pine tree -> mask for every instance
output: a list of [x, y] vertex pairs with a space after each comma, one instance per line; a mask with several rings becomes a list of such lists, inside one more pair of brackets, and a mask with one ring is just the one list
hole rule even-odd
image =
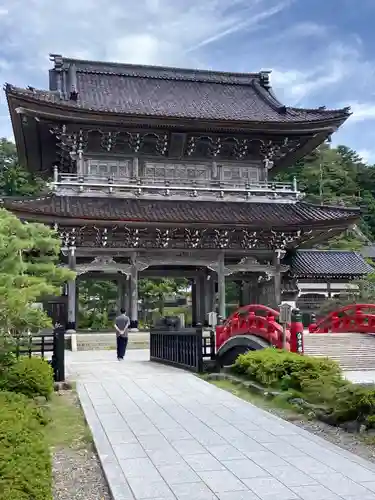
[[16, 216], [3, 209], [0, 209], [0, 333], [5, 334], [18, 335], [28, 330], [34, 332], [51, 325], [50, 319], [42, 309], [35, 307], [35, 304], [46, 296], [60, 294], [62, 283], [74, 277], [74, 273], [58, 265], [60, 249], [60, 241], [55, 231], [42, 224], [21, 222]]

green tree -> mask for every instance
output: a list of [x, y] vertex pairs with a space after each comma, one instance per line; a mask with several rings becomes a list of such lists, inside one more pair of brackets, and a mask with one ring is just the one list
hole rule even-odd
[[66, 281], [74, 277], [74, 273], [58, 265], [60, 250], [60, 241], [55, 232], [45, 225], [36, 223], [23, 223], [15, 216], [4, 209], [0, 209], [0, 334], [5, 335], [18, 335], [28, 330], [34, 332], [51, 325], [50, 319], [42, 309], [35, 307], [36, 303], [44, 297], [61, 293], [61, 285]]
[[99, 330], [107, 328], [111, 322], [111, 316], [115, 314], [117, 310], [117, 295], [118, 297], [117, 283], [109, 280], [91, 279], [81, 279], [78, 286], [79, 294], [79, 312], [78, 325], [82, 328], [89, 328]]
[[19, 165], [15, 144], [4, 138], [0, 138], [0, 195], [5, 196], [21, 196], [34, 195], [40, 193], [45, 186], [45, 182], [41, 178], [30, 173]]
[[167, 296], [178, 293], [182, 290], [185, 280], [178, 280], [165, 278], [152, 280], [148, 279], [139, 280], [139, 296], [143, 303], [145, 308], [149, 309], [158, 308], [160, 315], [164, 316], [164, 306]]
[[[331, 147], [327, 144], [323, 144], [295, 165], [276, 175], [276, 179], [282, 181], [292, 181], [293, 177], [297, 177], [298, 187], [305, 195], [305, 200], [312, 203], [345, 206], [359, 206], [364, 208], [359, 227], [365, 236], [375, 239], [375, 166], [365, 164], [356, 152], [345, 146]], [[347, 231], [344, 235], [334, 238], [325, 245], [328, 248], [354, 249], [358, 250], [363, 246], [363, 242], [352, 231]]]

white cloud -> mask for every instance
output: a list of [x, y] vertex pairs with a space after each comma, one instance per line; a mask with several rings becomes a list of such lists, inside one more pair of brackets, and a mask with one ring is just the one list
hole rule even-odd
[[[211, 63], [207, 53], [212, 45], [229, 40], [231, 36], [250, 30], [254, 30], [297, 0], [204, 0], [143, 0], [136, 2], [129, 0], [66, 0], [56, 3], [49, 0], [30, 0], [25, 9], [25, 0], [2, 0], [0, 11], [0, 81], [13, 83], [22, 86], [31, 85], [39, 87], [47, 86], [48, 69], [52, 66], [48, 58], [48, 53], [59, 53], [67, 57], [145, 64], [209, 67]], [[8, 112], [2, 96], [0, 100], [0, 117], [6, 118], [9, 124]], [[0, 134], [9, 134], [10, 128]]]
[[[85, 54], [92, 59], [104, 59], [152, 64], [194, 64], [196, 56], [193, 51], [249, 27], [253, 27], [278, 13], [292, 3], [293, 0], [207, 0], [203, 2], [184, 0], [150, 0], [134, 2], [130, 0], [66, 0], [56, 3], [49, 0], [29, 0], [27, 10], [23, 0], [4, 0], [8, 13], [5, 27], [7, 34], [4, 50], [8, 48], [22, 56], [29, 65], [40, 66], [40, 62], [50, 51], [70, 56]], [[0, 19], [0, 31], [4, 28]]]
[[[350, 43], [332, 41], [325, 46], [324, 52], [319, 51], [306, 58], [305, 62], [300, 61], [297, 69], [290, 68], [286, 69], [276, 67], [272, 74], [272, 83], [279, 88], [288, 102], [296, 106], [302, 106], [313, 97], [320, 93], [324, 95], [330, 91], [334, 98], [335, 103], [329, 107], [342, 107], [349, 106], [352, 99], [340, 102], [338, 98], [347, 95], [353, 96], [359, 92], [368, 94], [369, 90], [373, 88], [375, 81], [375, 72], [373, 63], [364, 59], [359, 48], [362, 41], [353, 36]], [[324, 100], [317, 105], [327, 105]]]
[[228, 27], [199, 42], [194, 46], [190, 48], [188, 52], [192, 51], [210, 44], [236, 32], [245, 29], [256, 29], [264, 21], [276, 15], [293, 3], [293, 0], [285, 0], [278, 3], [270, 8], [261, 10], [258, 12], [254, 11], [251, 7], [246, 9], [241, 16], [243, 20], [236, 19], [232, 22], [229, 23]]
[[[352, 104], [354, 115], [349, 121], [350, 141], [356, 138], [358, 149], [371, 150], [372, 142], [368, 134], [356, 133], [364, 122], [375, 116], [375, 64], [363, 58], [364, 44], [357, 34], [345, 32], [345, 38], [339, 30], [340, 15], [334, 18], [324, 12], [319, 15], [319, 24], [308, 17], [307, 10], [293, 9], [298, 3], [300, 8], [307, 0], [168, 0], [64, 0], [58, 3], [47, 0], [29, 0], [25, 8], [25, 0], [0, 0], [0, 81], [23, 86], [29, 85], [44, 87], [48, 86], [49, 53], [58, 53], [70, 57], [147, 64], [171, 65], [235, 71], [256, 71], [260, 69], [273, 69], [271, 79], [277, 96], [288, 105], [310, 107], [322, 105], [338, 107]], [[0, 135], [11, 136], [11, 127], [4, 97], [0, 96]]]
[[364, 162], [365, 163], [369, 164], [373, 164], [375, 160], [375, 151], [373, 151], [368, 149], [358, 150], [358, 155], [361, 157]]
[[353, 102], [348, 104], [351, 108], [352, 113], [353, 113], [348, 122], [348, 123], [355, 124], [355, 123], [367, 120], [375, 120], [375, 102], [359, 103], [361, 102]]

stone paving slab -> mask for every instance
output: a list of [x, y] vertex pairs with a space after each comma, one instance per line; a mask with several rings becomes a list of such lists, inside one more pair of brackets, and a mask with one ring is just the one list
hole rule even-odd
[[78, 391], [114, 500], [344, 500], [375, 500], [375, 465], [246, 402], [184, 371], [148, 362], [148, 351], [130, 351], [123, 362], [115, 361], [113, 351], [67, 353], [67, 371], [70, 377], [78, 381]]

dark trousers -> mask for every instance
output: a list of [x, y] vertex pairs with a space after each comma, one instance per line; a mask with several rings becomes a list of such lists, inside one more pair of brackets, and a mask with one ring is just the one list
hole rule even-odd
[[119, 358], [123, 358], [125, 355], [127, 345], [128, 341], [128, 337], [121, 336], [117, 336], [117, 357]]

